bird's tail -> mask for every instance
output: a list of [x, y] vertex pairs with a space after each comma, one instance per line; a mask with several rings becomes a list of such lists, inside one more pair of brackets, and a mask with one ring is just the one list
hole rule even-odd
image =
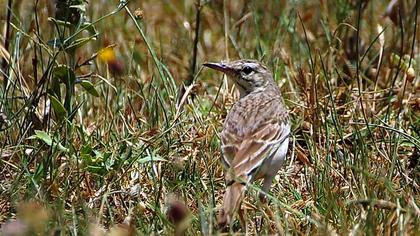
[[235, 212], [237, 211], [240, 206], [240, 204], [244, 196], [244, 193], [246, 189], [246, 185], [243, 183], [234, 181], [233, 183], [228, 186], [224, 195], [223, 206], [219, 213], [218, 222], [219, 228], [224, 228], [230, 225], [233, 220]]

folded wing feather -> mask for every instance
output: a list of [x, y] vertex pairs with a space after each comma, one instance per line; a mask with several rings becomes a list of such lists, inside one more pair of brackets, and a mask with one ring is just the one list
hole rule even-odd
[[288, 137], [289, 133], [290, 127], [283, 122], [276, 122], [272, 121], [261, 124], [261, 126], [252, 133], [247, 134], [247, 136], [242, 138], [235, 137], [234, 134], [227, 132], [222, 132], [222, 147], [224, 162], [233, 174], [238, 177], [241, 176], [246, 176], [254, 172], [261, 166], [265, 159], [273, 154], [278, 149], [272, 147], [275, 146], [279, 147], [282, 142]]

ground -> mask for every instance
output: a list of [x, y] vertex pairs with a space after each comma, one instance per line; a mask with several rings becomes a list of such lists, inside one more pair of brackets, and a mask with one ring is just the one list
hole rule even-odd
[[[0, 13], [2, 72], [0, 76], [0, 225], [3, 235], [63, 234], [82, 235], [217, 234], [216, 216], [224, 190], [223, 168], [220, 161], [219, 136], [225, 116], [239, 95], [230, 81], [220, 74], [202, 67], [203, 62], [250, 58], [260, 60], [270, 68], [289, 108], [293, 125], [287, 160], [273, 184], [267, 208], [257, 200], [259, 181], [250, 186], [242, 208], [246, 210], [248, 232], [255, 234], [347, 234], [364, 235], [419, 234], [419, 191], [420, 103], [418, 1], [350, 1], [256, 1], [103, 1], [31, 1], [1, 0], [0, 7], [5, 10], [11, 2], [10, 19], [6, 10]], [[236, 221], [230, 232], [244, 232]]]

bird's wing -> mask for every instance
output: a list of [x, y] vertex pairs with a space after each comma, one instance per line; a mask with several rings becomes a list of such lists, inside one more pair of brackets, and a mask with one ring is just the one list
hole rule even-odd
[[240, 137], [239, 137], [235, 134], [231, 132], [225, 131], [224, 130], [221, 134], [221, 140], [222, 160], [224, 165], [229, 168], [231, 166], [234, 159], [242, 143], [242, 141]]
[[280, 145], [288, 136], [290, 132], [290, 124], [287, 122], [280, 122], [276, 118], [270, 122], [261, 123], [258, 128], [253, 130], [253, 132], [249, 133], [244, 137], [239, 138], [233, 133], [226, 129], [222, 134], [222, 144], [223, 158], [225, 163], [231, 170], [236, 177], [250, 177], [262, 164], [264, 160], [275, 152]]

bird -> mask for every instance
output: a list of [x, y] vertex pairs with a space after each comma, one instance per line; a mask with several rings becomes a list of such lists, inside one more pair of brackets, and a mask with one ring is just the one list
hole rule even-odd
[[273, 179], [281, 167], [287, 155], [291, 125], [288, 110], [284, 103], [281, 93], [270, 70], [263, 64], [257, 60], [244, 59], [235, 61], [215, 63], [207, 61], [204, 66], [224, 73], [233, 81], [240, 93], [240, 97], [231, 108], [225, 119], [220, 137], [222, 154], [221, 159], [225, 169], [225, 178], [226, 190], [224, 194], [223, 201], [217, 220], [219, 228], [228, 228], [232, 222], [245, 194], [248, 184], [257, 179], [263, 179], [263, 185], [259, 194], [260, 201], [265, 202], [266, 194], [270, 190]]

